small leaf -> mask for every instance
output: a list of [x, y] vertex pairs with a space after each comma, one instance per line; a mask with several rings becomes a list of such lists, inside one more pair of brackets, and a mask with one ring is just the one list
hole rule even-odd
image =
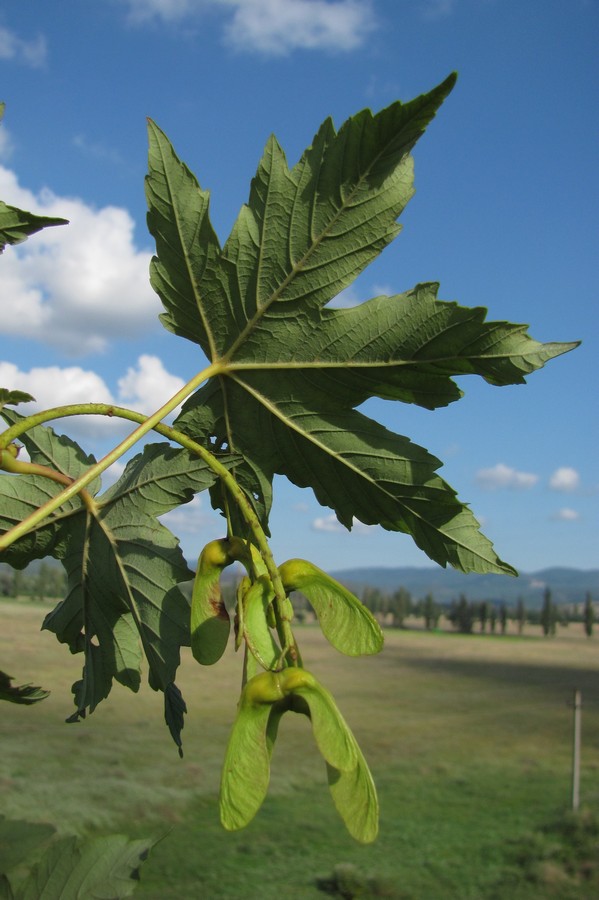
[[300, 591], [307, 599], [315, 610], [321, 628], [325, 636], [337, 650], [351, 656], [379, 653], [383, 645], [383, 635], [379, 625], [368, 609], [345, 587], [319, 568], [304, 560], [294, 559], [283, 563], [279, 568], [283, 584], [287, 592]]
[[[7, 244], [17, 244], [24, 240], [30, 235], [48, 226], [68, 224], [67, 220], [56, 218], [38, 216], [8, 205], [0, 200], [0, 254]], [[4, 118], [5, 104], [0, 102], [0, 121]]]
[[13, 678], [0, 670], [0, 700], [4, 700], [19, 704], [30, 705], [40, 701], [48, 697], [50, 692], [38, 687], [27, 684], [19, 686], [13, 686], [11, 683]]
[[21, 403], [33, 402], [36, 399], [28, 393], [16, 390], [9, 390], [5, 388], [0, 388], [0, 410], [6, 405], [17, 405]]
[[0, 254], [4, 250], [7, 244], [13, 245], [23, 242], [29, 236], [47, 227], [68, 224], [68, 220], [52, 217], [39, 216], [6, 204], [0, 200]]
[[180, 758], [183, 754], [181, 736], [181, 732], [184, 726], [184, 716], [187, 712], [187, 707], [180, 690], [176, 684], [172, 683], [166, 686], [164, 693], [165, 697], [165, 721], [169, 729], [171, 735], [179, 750]]
[[111, 900], [131, 896], [139, 881], [139, 869], [155, 842], [151, 840], [130, 840], [124, 835], [111, 835], [106, 837], [94, 838], [82, 842], [73, 837], [67, 837], [53, 843], [16, 893], [15, 900], [72, 900], [79, 898], [105, 898]]

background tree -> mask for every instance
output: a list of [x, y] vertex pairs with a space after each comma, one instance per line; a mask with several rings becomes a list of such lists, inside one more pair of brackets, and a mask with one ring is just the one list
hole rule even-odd
[[361, 599], [363, 604], [376, 616], [382, 615], [384, 605], [383, 596], [380, 590], [375, 587], [368, 586], [364, 588]]
[[392, 615], [392, 626], [398, 628], [403, 628], [405, 620], [410, 614], [412, 606], [412, 602], [410, 593], [404, 587], [400, 587], [397, 591], [394, 592], [390, 599], [389, 608]]
[[471, 634], [473, 629], [474, 623], [477, 616], [477, 611], [474, 604], [470, 603], [464, 594], [461, 594], [458, 601], [454, 601], [449, 614], [449, 618], [453, 625], [460, 633], [467, 634]]
[[478, 616], [480, 624], [480, 628], [481, 634], [485, 632], [487, 624], [489, 617], [490, 609], [490, 605], [487, 601], [483, 601], [479, 604], [478, 611]]
[[540, 622], [545, 636], [555, 635], [556, 630], [557, 616], [557, 612], [552, 600], [551, 590], [547, 587], [544, 592], [543, 604], [540, 616]]
[[441, 608], [435, 601], [432, 594], [428, 593], [421, 604], [422, 608], [422, 614], [424, 618], [425, 626], [427, 631], [433, 630], [437, 627], [441, 613]]
[[495, 606], [491, 605], [489, 617], [490, 630], [493, 635], [496, 631], [497, 621], [497, 611]]
[[595, 610], [591, 598], [591, 594], [587, 592], [585, 599], [584, 612], [584, 627], [587, 637], [592, 637], [595, 618]]
[[523, 599], [519, 598], [517, 603], [516, 614], [516, 620], [518, 629], [518, 633], [521, 635], [527, 620], [526, 608]]

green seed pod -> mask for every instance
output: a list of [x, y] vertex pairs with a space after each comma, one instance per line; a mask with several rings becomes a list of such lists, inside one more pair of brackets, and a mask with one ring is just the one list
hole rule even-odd
[[333, 801], [348, 830], [354, 839], [363, 843], [371, 843], [376, 839], [378, 832], [379, 806], [376, 790], [369, 768], [357, 744], [358, 761], [356, 767], [349, 771], [342, 771], [332, 766], [327, 761], [327, 778]]
[[240, 700], [240, 707], [249, 705], [254, 706], [258, 705], [271, 704], [284, 698], [285, 694], [281, 682], [281, 673], [266, 671], [255, 676], [248, 681], [243, 690]]
[[280, 673], [283, 691], [292, 691], [293, 701], [303, 700], [308, 708], [315, 739], [326, 764], [328, 781], [333, 801], [349, 832], [357, 840], [363, 843], [373, 842], [378, 832], [379, 805], [375, 786], [367, 764], [354, 736], [339, 710], [332, 695], [310, 674], [302, 670], [289, 668]]
[[379, 653], [383, 645], [383, 636], [380, 626], [367, 608], [349, 591], [342, 585], [323, 571], [309, 562], [301, 559], [292, 559], [279, 566], [279, 572], [286, 592], [299, 591], [308, 599], [315, 612], [324, 635], [335, 648], [346, 655], [355, 656]]
[[[246, 684], [228, 743], [221, 778], [219, 803], [221, 821], [226, 830], [235, 830], [245, 827], [257, 813], [267, 793], [270, 776], [270, 752], [266, 734], [268, 722], [272, 707], [269, 702], [251, 702], [243, 696], [247, 690]], [[255, 677], [261, 680], [262, 674]], [[267, 676], [271, 673], [262, 673]]]
[[206, 545], [199, 558], [192, 594], [191, 613], [191, 647], [194, 658], [203, 665], [215, 664], [221, 657], [226, 647], [230, 631], [230, 618], [223, 601], [220, 584], [222, 570], [239, 558], [240, 553], [246, 553], [244, 541], [234, 538], [215, 540]]
[[221, 781], [220, 800], [221, 820], [225, 828], [232, 830], [244, 827], [257, 813], [266, 795], [270, 777], [270, 762], [281, 718], [289, 709], [303, 714], [310, 718], [315, 739], [326, 763], [329, 786], [334, 803], [349, 831], [356, 840], [367, 843], [375, 839], [378, 829], [378, 801], [374, 784], [365, 760], [353, 735], [338, 709], [332, 696], [311, 673], [297, 667], [288, 667], [279, 672], [263, 672], [250, 679], [241, 693], [237, 715], [227, 747]]
[[243, 636], [249, 649], [259, 664], [265, 669], [274, 669], [278, 663], [281, 651], [274, 639], [273, 634], [269, 626], [271, 619], [271, 606], [274, 595], [272, 585], [268, 576], [263, 575], [246, 590], [240, 601], [243, 608]]

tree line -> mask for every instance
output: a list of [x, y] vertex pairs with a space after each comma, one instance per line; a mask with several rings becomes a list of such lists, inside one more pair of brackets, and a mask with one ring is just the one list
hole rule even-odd
[[7, 598], [41, 601], [52, 599], [63, 599], [66, 592], [66, 574], [61, 566], [43, 561], [35, 566], [29, 566], [24, 570], [13, 569], [7, 565], [0, 565], [0, 596]]
[[558, 626], [566, 627], [571, 622], [582, 622], [587, 636], [592, 636], [597, 615], [596, 607], [589, 592], [580, 604], [566, 605], [556, 605], [549, 588], [544, 591], [543, 603], [540, 609], [527, 607], [521, 598], [514, 606], [487, 600], [470, 600], [463, 593], [449, 604], [438, 604], [431, 593], [420, 599], [413, 598], [409, 591], [402, 587], [389, 594], [373, 587], [365, 587], [360, 598], [383, 625], [398, 628], [407, 627], [408, 618], [423, 619], [426, 630], [436, 629], [442, 616], [448, 619], [454, 629], [463, 634], [480, 633], [503, 634], [507, 632], [509, 622], [514, 623], [520, 635], [527, 623], [540, 625], [545, 636], [555, 635]]
[[[457, 632], [465, 634], [477, 633], [506, 634], [509, 622], [514, 623], [520, 635], [526, 624], [540, 625], [545, 636], [555, 636], [558, 627], [564, 627], [573, 622], [583, 623], [586, 635], [592, 637], [597, 616], [596, 606], [589, 592], [579, 604], [557, 605], [553, 600], [550, 588], [545, 589], [541, 609], [527, 608], [523, 600], [519, 599], [515, 606], [509, 607], [505, 604], [487, 600], [469, 600], [463, 592], [449, 604], [439, 604], [430, 592], [423, 598], [414, 598], [404, 586], [388, 594], [375, 587], [365, 587], [360, 599], [385, 627], [405, 628], [409, 618], [423, 620], [426, 630], [438, 629], [441, 616], [446, 617]], [[62, 567], [43, 561], [36, 566], [30, 566], [23, 570], [16, 570], [0, 564], [0, 596], [16, 599], [29, 599], [38, 601], [62, 599], [66, 591], [66, 576]], [[308, 605], [304, 598], [297, 594], [293, 597], [296, 614], [300, 620], [306, 615]], [[234, 605], [236, 587], [233, 583], [223, 587], [227, 605]]]

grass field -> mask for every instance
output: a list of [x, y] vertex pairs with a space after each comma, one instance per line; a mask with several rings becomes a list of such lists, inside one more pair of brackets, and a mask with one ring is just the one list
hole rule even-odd
[[323, 762], [314, 748], [308, 723], [290, 715], [284, 718], [274, 758], [270, 794], [260, 814], [245, 831], [227, 835], [218, 824], [217, 793], [222, 759], [238, 696], [240, 660], [232, 653], [216, 667], [202, 670], [186, 655], [179, 680], [190, 711], [183, 734], [185, 757], [180, 761], [162, 720], [161, 697], [145, 688], [136, 696], [118, 686], [90, 719], [76, 725], [63, 724], [71, 712], [70, 683], [79, 676], [80, 662], [49, 634], [38, 631], [45, 610], [30, 604], [1, 604], [0, 666], [20, 683], [32, 681], [52, 691], [48, 700], [29, 708], [2, 703], [0, 775], [2, 813], [10, 817], [52, 822], [63, 833], [125, 832], [131, 836], [164, 836], [145, 864], [136, 896], [154, 900], [324, 898], [315, 879], [331, 877], [336, 867], [350, 865], [369, 888], [345, 896], [409, 898], [424, 900], [503, 898], [587, 898], [599, 896], [598, 860], [584, 858], [569, 870], [560, 853], [560, 834], [545, 827], [566, 822], [571, 788], [572, 696], [575, 687], [583, 692], [581, 801], [592, 814], [599, 812], [599, 637], [588, 640], [576, 624], [560, 631], [558, 638], [544, 639], [532, 632], [522, 637], [387, 631], [385, 651], [377, 657], [352, 661], [336, 653], [313, 627], [297, 629], [305, 663], [334, 693], [371, 766], [381, 797], [381, 834], [374, 846], [358, 846], [346, 833], [329, 799]]

